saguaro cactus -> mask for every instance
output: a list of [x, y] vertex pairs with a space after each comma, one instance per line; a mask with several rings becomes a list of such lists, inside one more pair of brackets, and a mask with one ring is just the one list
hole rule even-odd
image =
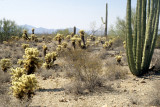
[[107, 36], [107, 30], [108, 18], [108, 4], [106, 2], [106, 19], [104, 23], [103, 17], [101, 17], [102, 23], [105, 24], [105, 31], [104, 36]]
[[131, 18], [131, 0], [127, 0], [127, 12], [126, 23], [127, 28], [126, 43], [126, 49], [128, 61], [128, 64], [131, 71], [133, 75], [139, 76], [144, 74], [148, 71], [154, 50], [155, 45], [157, 37], [159, 21], [160, 4], [160, 0], [137, 0], [136, 18], [134, 26], [134, 32], [132, 35]]

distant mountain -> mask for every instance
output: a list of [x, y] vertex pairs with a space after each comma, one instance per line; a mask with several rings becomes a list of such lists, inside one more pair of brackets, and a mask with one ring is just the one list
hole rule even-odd
[[54, 30], [56, 29], [49, 29], [41, 27], [37, 28], [33, 26], [25, 24], [26, 25], [22, 25], [20, 26], [28, 30], [28, 33], [32, 33], [32, 28], [36, 29], [35, 32], [35, 33], [40, 34], [44, 33], [51, 34], [56, 31]]
[[[44, 33], [48, 34], [52, 34], [52, 33], [57, 31], [58, 30], [64, 30], [62, 29], [49, 29], [41, 27], [37, 28], [31, 25], [24, 24], [26, 25], [19, 25], [22, 27], [28, 30], [28, 33], [32, 33], [32, 28], [36, 29], [35, 30], [35, 33], [38, 34], [44, 34]], [[73, 32], [73, 28], [66, 28], [69, 29], [70, 32]], [[78, 29], [78, 27], [76, 32], [78, 33], [80, 29]]]

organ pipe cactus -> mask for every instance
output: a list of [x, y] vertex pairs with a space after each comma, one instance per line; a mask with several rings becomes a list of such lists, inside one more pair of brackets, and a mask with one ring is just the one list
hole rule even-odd
[[135, 21], [134, 26], [134, 33], [132, 34], [131, 15], [131, 0], [127, 0], [127, 11], [126, 24], [127, 29], [126, 42], [126, 48], [128, 63], [131, 73], [137, 76], [140, 76], [146, 73], [148, 70], [150, 66], [151, 61], [154, 50], [155, 45], [157, 37], [159, 21], [160, 4], [160, 0], [137, 0], [137, 5]]
[[107, 36], [107, 27], [108, 21], [107, 23], [108, 19], [108, 4], [106, 2], [106, 19], [104, 23], [102, 16], [101, 18], [102, 22], [105, 26], [105, 31], [104, 36]]

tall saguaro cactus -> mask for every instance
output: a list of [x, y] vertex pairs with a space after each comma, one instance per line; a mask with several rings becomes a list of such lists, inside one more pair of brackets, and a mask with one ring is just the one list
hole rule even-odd
[[104, 23], [103, 17], [101, 17], [102, 23], [105, 24], [105, 31], [104, 36], [107, 36], [107, 30], [108, 18], [108, 4], [106, 2], [106, 19]]
[[139, 76], [144, 74], [149, 71], [147, 70], [149, 69], [153, 53], [154, 53], [154, 49], [157, 37], [159, 21], [160, 4], [160, 0], [137, 0], [136, 17], [134, 25], [134, 31], [132, 35], [131, 14], [131, 0], [127, 0], [127, 14], [126, 21], [127, 27], [126, 42], [127, 46], [126, 48], [128, 63], [130, 69], [133, 75]]

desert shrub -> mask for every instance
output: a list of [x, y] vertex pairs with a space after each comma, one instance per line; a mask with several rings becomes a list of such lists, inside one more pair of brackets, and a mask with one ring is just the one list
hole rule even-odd
[[124, 79], [127, 77], [128, 71], [127, 70], [122, 68], [121, 66], [115, 65], [108, 65], [106, 70], [105, 73], [107, 79], [111, 80]]
[[12, 66], [11, 60], [9, 59], [1, 59], [0, 64], [1, 68], [5, 73], [7, 70], [8, 69]]
[[8, 73], [3, 73], [0, 69], [0, 83], [3, 83], [10, 82], [10, 74]]
[[157, 83], [154, 83], [153, 89], [151, 93], [150, 91], [149, 99], [150, 99], [149, 105], [152, 106], [159, 107], [160, 105], [160, 87], [159, 83], [155, 82]]
[[[71, 73], [69, 70], [70, 75], [72, 75], [73, 76], [75, 85], [73, 86], [78, 86], [73, 89], [74, 91], [75, 89], [75, 92], [80, 94], [84, 92], [83, 91], [87, 89], [88, 90], [90, 91], [88, 92], [93, 92], [96, 87], [101, 86], [102, 86], [102, 78], [101, 80], [102, 66], [101, 61], [97, 58], [96, 57], [92, 58], [90, 57], [88, 53], [83, 50], [76, 50], [74, 51], [68, 52], [67, 57], [66, 57], [69, 62], [69, 64], [70, 64], [72, 68], [73, 66], [73, 70]], [[69, 75], [68, 73], [66, 74]], [[65, 71], [67, 72], [69, 71]]]

